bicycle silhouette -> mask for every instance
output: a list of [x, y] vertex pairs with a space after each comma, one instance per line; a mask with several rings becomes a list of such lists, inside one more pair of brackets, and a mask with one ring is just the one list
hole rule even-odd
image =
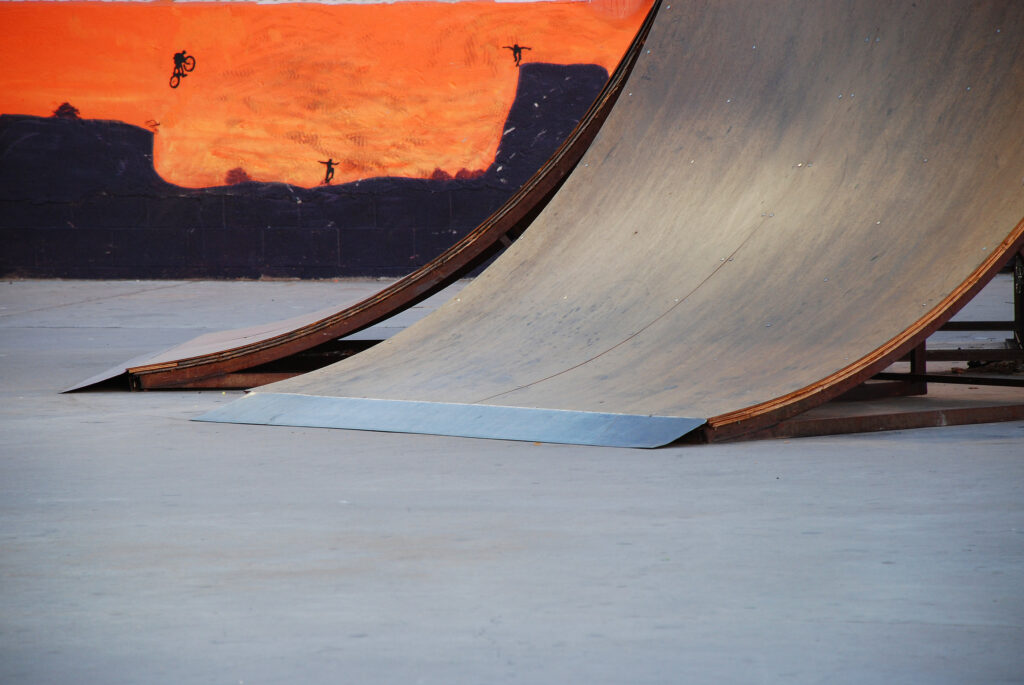
[[190, 55], [186, 56], [186, 50], [174, 54], [174, 70], [170, 79], [169, 84], [171, 88], [177, 88], [182, 78], [186, 77], [188, 72], [193, 72], [196, 62], [194, 57]]

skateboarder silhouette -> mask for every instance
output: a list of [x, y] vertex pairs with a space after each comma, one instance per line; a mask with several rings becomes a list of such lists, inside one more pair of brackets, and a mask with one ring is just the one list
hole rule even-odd
[[531, 50], [531, 48], [524, 46], [519, 46], [516, 42], [511, 46], [503, 46], [504, 49], [510, 49], [512, 52], [516, 67], [520, 66], [522, 55], [522, 50]]
[[321, 184], [329, 184], [334, 176], [334, 167], [337, 163], [333, 161], [333, 158], [329, 157], [329, 160], [325, 161], [319, 161], [319, 163], [323, 164], [327, 167], [324, 180]]

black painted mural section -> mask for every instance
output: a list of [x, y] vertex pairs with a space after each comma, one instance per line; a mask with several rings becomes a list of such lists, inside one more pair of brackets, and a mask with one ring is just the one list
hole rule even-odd
[[153, 169], [153, 133], [121, 122], [9, 115], [0, 116], [0, 272], [3, 276], [85, 278], [213, 278], [401, 276], [431, 260], [493, 212], [550, 157], [588, 108], [608, 78], [605, 69], [591, 65], [555, 65], [532, 63], [522, 65], [516, 99], [509, 113], [495, 163], [477, 178], [375, 178], [341, 185], [304, 188], [278, 183], [247, 182], [214, 188], [188, 189], [165, 183]]

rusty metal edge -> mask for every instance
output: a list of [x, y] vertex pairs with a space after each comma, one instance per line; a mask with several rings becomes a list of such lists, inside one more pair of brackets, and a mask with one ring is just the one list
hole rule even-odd
[[502, 241], [506, 236], [517, 237], [577, 164], [607, 117], [636, 62], [662, 1], [655, 0], [636, 36], [601, 92], [570, 135], [551, 158], [501, 207], [477, 227], [428, 264], [368, 298], [333, 315], [277, 336], [242, 346], [159, 364], [134, 366], [126, 369], [129, 385], [134, 390], [207, 387], [204, 382], [211, 378], [211, 387], [224, 387], [216, 378], [290, 356], [331, 340], [358, 332], [426, 299], [467, 274], [503, 248]]

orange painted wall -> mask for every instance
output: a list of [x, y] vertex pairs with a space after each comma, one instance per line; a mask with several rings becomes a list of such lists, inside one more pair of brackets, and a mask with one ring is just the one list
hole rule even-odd
[[[325, 167], [317, 162], [331, 157], [339, 163], [333, 183], [384, 175], [429, 177], [437, 167], [453, 175], [462, 169], [485, 169], [492, 161], [516, 87], [517, 73], [508, 44], [529, 46], [523, 62], [594, 63], [612, 71], [642, 21], [650, 0], [603, 0], [599, 2], [494, 3], [490, 2], [433, 3], [427, 2], [364, 5], [131, 2], [0, 2], [0, 113], [49, 115], [65, 100], [80, 110], [81, 118], [116, 119], [155, 130], [155, 168], [167, 181], [189, 187], [224, 185], [227, 171], [241, 166], [253, 180], [285, 182], [311, 188], [322, 180]], [[183, 49], [196, 57], [198, 67], [175, 89], [169, 88], [173, 53]]]

